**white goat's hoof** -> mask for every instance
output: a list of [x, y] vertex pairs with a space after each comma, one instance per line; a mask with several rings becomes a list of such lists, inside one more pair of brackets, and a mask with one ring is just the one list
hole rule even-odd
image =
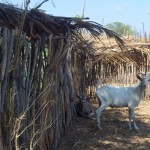
[[140, 129], [138, 127], [134, 127], [134, 130], [138, 131]]
[[132, 131], [133, 129], [134, 128], [129, 128], [129, 131]]
[[92, 114], [91, 112], [89, 116], [91, 116], [95, 115], [95, 112], [92, 112]]
[[96, 129], [96, 131], [102, 130], [103, 129], [99, 126], [97, 126]]

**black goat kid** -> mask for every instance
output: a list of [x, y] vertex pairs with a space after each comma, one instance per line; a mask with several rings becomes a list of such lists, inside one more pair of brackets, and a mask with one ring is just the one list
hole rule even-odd
[[78, 100], [76, 104], [75, 105], [76, 111], [78, 116], [83, 117], [90, 118], [90, 114], [94, 111], [92, 111], [92, 106], [90, 102], [89, 102], [87, 97], [84, 96], [84, 94], [79, 95], [81, 96], [77, 95]]

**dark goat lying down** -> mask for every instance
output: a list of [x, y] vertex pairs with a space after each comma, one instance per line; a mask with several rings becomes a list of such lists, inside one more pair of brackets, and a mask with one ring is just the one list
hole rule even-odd
[[86, 98], [83, 94], [80, 96], [77, 95], [78, 100], [76, 104], [75, 105], [76, 111], [78, 116], [83, 117], [90, 118], [90, 114], [94, 111], [92, 111], [92, 106], [90, 102], [89, 103], [87, 96]]

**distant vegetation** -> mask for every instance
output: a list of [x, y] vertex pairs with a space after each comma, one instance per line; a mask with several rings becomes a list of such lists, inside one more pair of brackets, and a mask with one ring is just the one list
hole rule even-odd
[[131, 26], [126, 24], [124, 24], [120, 22], [114, 22], [107, 24], [106, 27], [111, 30], [112, 30], [122, 36], [124, 35], [131, 34], [129, 35], [133, 34], [134, 31], [133, 31]]

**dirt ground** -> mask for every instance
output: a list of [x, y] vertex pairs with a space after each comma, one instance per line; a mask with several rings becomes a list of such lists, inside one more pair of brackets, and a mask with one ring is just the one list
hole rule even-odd
[[[58, 150], [122, 150], [126, 149], [131, 150], [150, 150], [150, 100], [143, 100], [136, 109], [135, 114], [137, 122], [138, 127], [139, 126], [140, 130], [138, 131], [129, 131], [128, 128], [128, 109], [126, 108], [109, 108], [105, 110], [102, 114], [101, 121], [101, 125], [103, 129], [103, 130], [96, 132], [96, 126], [95, 117], [92, 118], [94, 119], [90, 119], [79, 117], [73, 120], [69, 128], [67, 129], [65, 134], [62, 139], [61, 143], [58, 148]], [[96, 103], [95, 105], [92, 107], [96, 107]]]

